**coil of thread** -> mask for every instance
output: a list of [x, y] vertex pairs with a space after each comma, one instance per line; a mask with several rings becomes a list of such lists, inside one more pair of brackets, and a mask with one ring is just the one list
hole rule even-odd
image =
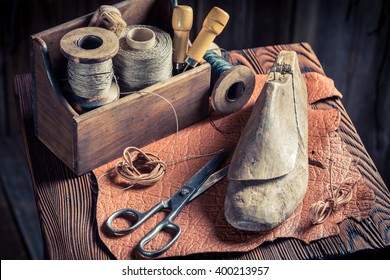
[[112, 60], [111, 59], [102, 62], [86, 64], [82, 63], [78, 63], [68, 59], [68, 80], [74, 92], [79, 96], [85, 98], [95, 98], [101, 95], [102, 93], [107, 91], [111, 85], [113, 76], [114, 76]]
[[73, 30], [64, 35], [60, 41], [61, 51], [68, 60], [68, 82], [73, 93], [71, 97], [71, 104], [79, 110], [86, 109], [91, 109], [106, 104], [115, 100], [119, 97], [119, 88], [113, 79], [114, 75], [112, 58], [117, 52], [119, 48], [119, 41], [115, 34], [107, 30], [96, 27], [86, 27]]
[[153, 26], [141, 25], [133, 25], [126, 28], [124, 35], [120, 38], [118, 54], [113, 59], [114, 66], [120, 88], [123, 94], [134, 92], [164, 80], [172, 76], [172, 41], [169, 34]]
[[208, 50], [202, 58], [211, 65], [211, 85], [212, 89], [211, 98], [211, 104], [214, 110], [225, 115], [236, 112], [242, 108], [249, 100], [253, 92], [255, 85], [255, 75], [251, 69], [243, 65], [232, 65], [222, 57], [217, 55], [214, 51]]
[[121, 37], [122, 34], [126, 27], [126, 22], [122, 19], [121, 14], [121, 13], [116, 7], [108, 5], [101, 5], [93, 15], [91, 20], [88, 26], [104, 27], [105, 28], [115, 33], [117, 37]]

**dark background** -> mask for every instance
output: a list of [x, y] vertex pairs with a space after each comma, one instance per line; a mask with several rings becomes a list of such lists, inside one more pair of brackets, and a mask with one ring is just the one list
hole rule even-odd
[[[213, 6], [218, 6], [230, 13], [230, 20], [226, 28], [216, 41], [219, 46], [229, 50], [299, 42], [308, 42], [316, 53], [324, 68], [326, 74], [335, 81], [335, 85], [343, 95], [343, 102], [365, 146], [386, 183], [390, 185], [390, 100], [390, 1], [382, 0], [275, 0], [271, 1], [257, 0], [238, 1], [234, 0], [207, 1], [197, 0], [181, 0], [180, 4], [192, 5], [194, 12], [195, 20], [191, 36], [192, 40], [199, 30], [204, 17]], [[85, 14], [93, 12], [102, 4], [113, 4], [120, 1], [106, 0], [2, 0], [0, 44], [0, 225], [0, 259], [43, 258], [43, 253], [37, 215], [35, 210], [30, 178], [21, 140], [17, 109], [14, 98], [13, 81], [14, 74], [30, 72], [29, 55], [29, 36]]]

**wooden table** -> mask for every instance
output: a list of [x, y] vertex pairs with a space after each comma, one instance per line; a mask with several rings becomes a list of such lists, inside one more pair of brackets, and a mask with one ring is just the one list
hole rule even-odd
[[[50, 259], [114, 259], [112, 255], [99, 238], [95, 216], [96, 200], [98, 192], [92, 186], [89, 179], [90, 174], [77, 176], [71, 171], [48, 149], [35, 137], [32, 104], [32, 82], [30, 74], [16, 76], [15, 81], [15, 89], [20, 110], [20, 116], [22, 121], [25, 145], [32, 177], [46, 250], [46, 257]], [[335, 108], [341, 112], [342, 120], [340, 127], [340, 134], [349, 151], [357, 161], [361, 173], [365, 178], [369, 188], [373, 190], [377, 198], [370, 217], [359, 223], [349, 218], [340, 224], [341, 234], [306, 244], [296, 239], [282, 239], [271, 243], [267, 243], [249, 252], [243, 253], [219, 253], [192, 255], [185, 258], [212, 259], [280, 259], [379, 258], [389, 258], [390, 230], [390, 194], [375, 166], [363, 145], [356, 130], [340, 100], [328, 100], [323, 106]], [[280, 49], [294, 49], [304, 61], [300, 71], [305, 72], [315, 71], [324, 74], [321, 64], [308, 44], [297, 44], [269, 47], [268, 50], [274, 57], [266, 57], [271, 63], [264, 63], [264, 67], [257, 69], [258, 73], [266, 73]]]

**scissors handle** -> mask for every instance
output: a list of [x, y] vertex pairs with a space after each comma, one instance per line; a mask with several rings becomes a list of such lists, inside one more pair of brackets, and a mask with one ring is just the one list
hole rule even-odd
[[[163, 220], [146, 235], [141, 239], [137, 247], [138, 252], [142, 255], [149, 258], [154, 258], [158, 256], [168, 250], [177, 240], [181, 234], [181, 230], [179, 226], [167, 220]], [[162, 247], [158, 249], [153, 251], [149, 251], [145, 249], [145, 246], [157, 236], [161, 232], [165, 232], [170, 234], [171, 239]]]
[[[129, 208], [122, 209], [115, 212], [106, 220], [106, 228], [111, 232], [116, 235], [124, 235], [133, 231], [143, 224], [147, 220], [156, 213], [161, 210], [166, 208], [166, 202], [162, 201], [146, 212], [142, 213], [133, 209]], [[117, 218], [122, 218], [129, 222], [129, 227], [124, 228], [120, 229], [114, 228], [112, 224]]]
[[[181, 230], [178, 225], [174, 224], [173, 221], [181, 211], [188, 202], [197, 189], [189, 185], [184, 185], [181, 189], [174, 194], [171, 198], [166, 201], [170, 205], [166, 205], [165, 209], [171, 209], [170, 213], [155, 227], [146, 235], [141, 239], [139, 243], [137, 248], [140, 254], [146, 257], [153, 258], [158, 256], [168, 250], [177, 240], [181, 234]], [[145, 249], [145, 245], [152, 241], [160, 232], [165, 232], [170, 234], [170, 240], [164, 246], [159, 249], [153, 251], [149, 251]]]

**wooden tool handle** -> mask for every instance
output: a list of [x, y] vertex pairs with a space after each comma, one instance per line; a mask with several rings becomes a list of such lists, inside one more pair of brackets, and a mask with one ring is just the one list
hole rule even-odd
[[[205, 19], [203, 23], [202, 28], [200, 32], [188, 52], [188, 57], [197, 63], [199, 63], [205, 53], [211, 44], [214, 40], [216, 36], [220, 34], [226, 25], [229, 19], [229, 14], [223, 10], [215, 6], [209, 13]], [[195, 66], [194, 64], [190, 66]]]
[[172, 26], [174, 31], [173, 48], [173, 62], [179, 63], [183, 63], [187, 55], [189, 35], [189, 33], [192, 27], [193, 21], [193, 11], [191, 7], [183, 5], [179, 5], [174, 8], [173, 12], [172, 21]]

